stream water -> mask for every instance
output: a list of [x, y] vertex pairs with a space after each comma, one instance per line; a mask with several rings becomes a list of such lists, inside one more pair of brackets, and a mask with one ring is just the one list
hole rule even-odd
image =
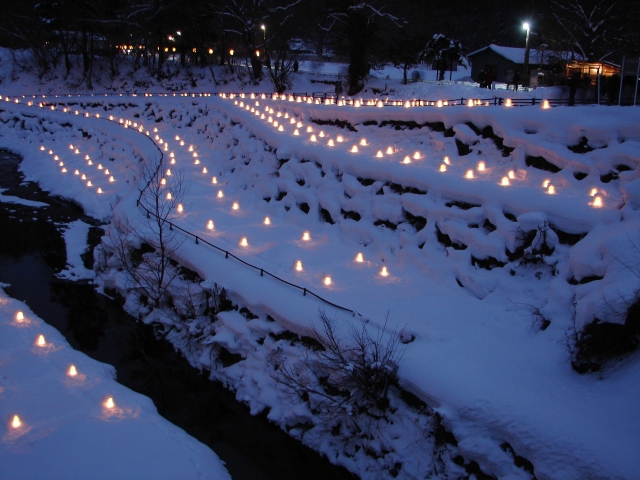
[[161, 415], [213, 449], [225, 463], [233, 478], [257, 480], [266, 479], [351, 479], [356, 478], [345, 470], [330, 464], [328, 460], [293, 439], [265, 418], [252, 416], [245, 405], [236, 401], [233, 393], [193, 368], [167, 341], [156, 339], [152, 327], [142, 324], [124, 312], [118, 303], [96, 293], [92, 284], [69, 282], [55, 278], [55, 273], [66, 266], [66, 247], [60, 231], [62, 224], [78, 220], [97, 225], [94, 220], [85, 216], [81, 208], [74, 204], [46, 194], [35, 183], [24, 183], [18, 168], [21, 158], [0, 149], [0, 187], [7, 190], [4, 194], [47, 203], [49, 207], [36, 208], [0, 202], [0, 282], [11, 284], [6, 290], [7, 294], [26, 303], [38, 316], [62, 332], [72, 347], [95, 359], [115, 366], [120, 383], [152, 399]]

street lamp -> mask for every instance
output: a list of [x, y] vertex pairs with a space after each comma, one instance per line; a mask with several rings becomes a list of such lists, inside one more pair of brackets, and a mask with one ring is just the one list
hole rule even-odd
[[526, 31], [526, 40], [524, 62], [524, 72], [523, 85], [529, 86], [530, 75], [528, 71], [529, 67], [530, 41], [529, 43], [530, 33], [530, 25], [528, 22], [524, 22], [522, 26]]

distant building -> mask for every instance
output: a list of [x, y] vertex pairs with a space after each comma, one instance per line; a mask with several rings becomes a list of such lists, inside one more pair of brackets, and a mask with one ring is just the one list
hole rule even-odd
[[576, 73], [580, 75], [583, 78], [589, 78], [590, 82], [595, 85], [597, 81], [597, 74], [604, 76], [620, 75], [621, 70], [619, 65], [604, 61], [595, 62], [591, 62], [580, 60], [574, 60], [566, 64], [566, 76], [569, 77]]
[[[598, 74], [609, 76], [620, 73], [620, 66], [609, 62], [588, 62], [574, 56], [570, 53], [539, 49], [530, 49], [529, 60], [530, 86], [545, 84], [548, 73], [553, 68], [555, 76], [568, 78], [575, 73], [579, 73], [582, 78], [588, 77], [594, 85]], [[482, 69], [486, 72], [491, 68], [493, 69], [495, 82], [512, 83], [515, 71], [519, 71], [522, 83], [525, 80], [524, 64], [525, 48], [507, 47], [492, 44], [467, 55], [471, 63], [471, 77], [477, 80], [479, 74]]]
[[[514, 72], [519, 70], [521, 81], [524, 81], [524, 66], [525, 48], [507, 47], [492, 44], [488, 46], [475, 51], [467, 55], [471, 63], [472, 68], [471, 71], [472, 78], [477, 79], [481, 69], [487, 72], [492, 68], [494, 73], [493, 81], [497, 82], [508, 83], [512, 83]], [[529, 69], [532, 78], [531, 85], [537, 84], [537, 77], [538, 69], [543, 70], [545, 66], [549, 64], [550, 53], [544, 50], [530, 49], [529, 60]]]

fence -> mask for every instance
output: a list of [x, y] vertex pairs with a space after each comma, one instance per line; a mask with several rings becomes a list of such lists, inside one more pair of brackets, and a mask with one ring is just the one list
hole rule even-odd
[[[597, 105], [599, 100], [579, 98], [572, 101], [567, 98], [548, 99], [538, 98], [517, 98], [493, 96], [486, 98], [468, 98], [440, 99], [436, 100], [427, 99], [396, 100], [387, 98], [383, 100], [379, 98], [371, 99], [345, 98], [334, 93], [320, 92], [292, 92], [292, 93], [277, 95], [278, 99], [293, 97], [293, 102], [314, 103], [326, 103], [336, 104], [340, 101], [341, 106], [376, 107], [387, 107], [400, 106], [418, 107], [469, 106], [470, 102], [475, 106], [540, 106], [546, 101], [550, 107], [578, 105]], [[194, 93], [156, 92], [147, 92], [142, 94], [134, 93], [104, 94], [90, 94], [91, 97], [117, 98], [122, 97], [192, 97], [190, 98], [218, 96], [225, 98], [259, 98], [263, 95], [274, 99], [277, 94], [247, 93], [204, 92]], [[47, 96], [41, 95], [21, 95], [22, 98], [31, 97], [35, 99], [40, 98], [44, 99], [53, 97], [57, 99], [87, 96], [80, 94], [56, 94]], [[601, 101], [600, 105], [607, 105], [606, 101]]]

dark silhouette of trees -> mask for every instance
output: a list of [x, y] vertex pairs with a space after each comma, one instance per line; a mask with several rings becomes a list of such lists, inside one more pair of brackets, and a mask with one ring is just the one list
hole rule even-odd
[[[524, 47], [523, 20], [531, 21], [531, 48], [547, 45], [547, 52], [569, 52], [587, 59], [620, 62], [622, 55], [637, 55], [640, 51], [640, 29], [636, 20], [640, 15], [640, 3], [629, 0], [542, 0], [527, 5], [501, 0], [476, 1], [458, 0], [436, 3], [413, 0], [387, 3], [379, 0], [147, 0], [25, 0], [6, 3], [0, 11], [0, 46], [27, 50], [29, 55], [19, 57], [24, 67], [34, 69], [42, 77], [63, 64], [66, 77], [74, 73], [90, 89], [96, 57], [104, 60], [112, 77], [117, 76], [123, 63], [129, 63], [136, 69], [144, 67], [159, 77], [180, 68], [188, 69], [192, 66], [234, 65], [245, 69], [254, 81], [266, 74], [277, 90], [285, 89], [299, 46], [323, 59], [329, 58], [348, 62], [349, 93], [354, 94], [361, 90], [372, 68], [391, 61], [406, 72], [414, 65], [427, 59], [421, 55], [425, 41], [437, 33], [456, 41], [453, 49], [432, 45], [429, 50], [442, 78], [444, 70], [461, 55], [495, 42], [500, 45]], [[461, 52], [460, 43], [468, 50]]]

